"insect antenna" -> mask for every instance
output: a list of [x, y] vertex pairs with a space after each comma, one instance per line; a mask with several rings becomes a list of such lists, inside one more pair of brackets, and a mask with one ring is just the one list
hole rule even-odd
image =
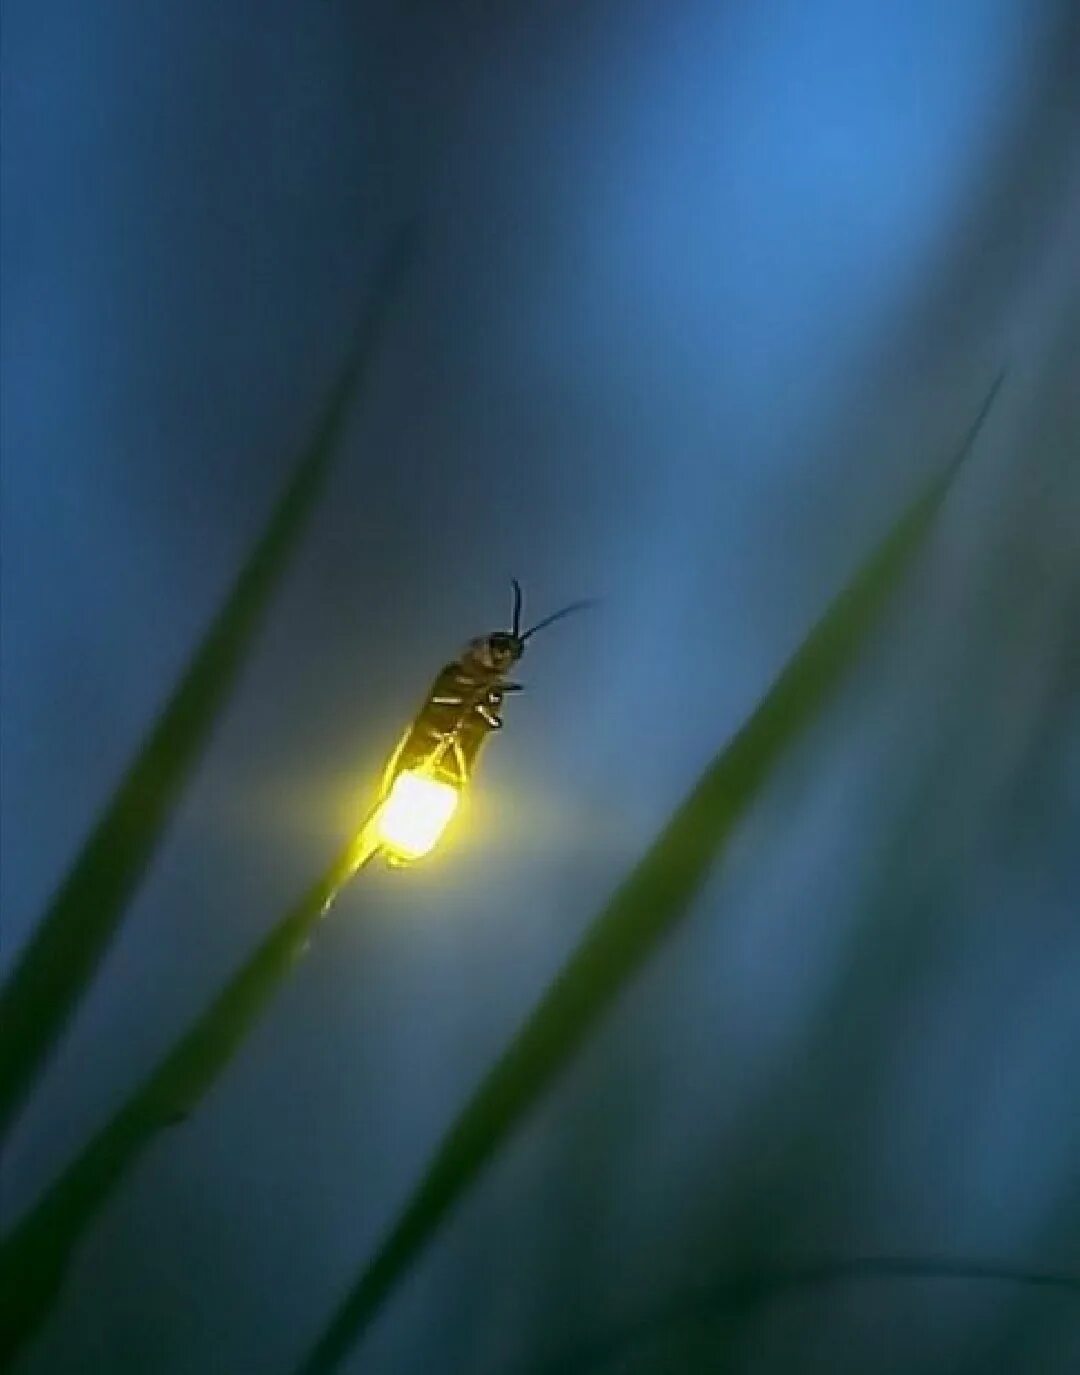
[[514, 595], [512, 622], [512, 634], [516, 639], [520, 633], [520, 625], [523, 597], [521, 586], [516, 578], [512, 578], [512, 583]]
[[595, 605], [595, 599], [584, 599], [570, 604], [556, 612], [546, 617], [532, 626], [520, 636], [521, 641], [526, 641], [538, 631], [567, 616]]

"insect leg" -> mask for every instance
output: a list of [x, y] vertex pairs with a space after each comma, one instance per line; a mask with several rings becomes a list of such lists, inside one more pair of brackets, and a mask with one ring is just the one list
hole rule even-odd
[[413, 728], [410, 726], [405, 729], [385, 768], [379, 791], [379, 797], [382, 801], [388, 795], [399, 767], [406, 746]]

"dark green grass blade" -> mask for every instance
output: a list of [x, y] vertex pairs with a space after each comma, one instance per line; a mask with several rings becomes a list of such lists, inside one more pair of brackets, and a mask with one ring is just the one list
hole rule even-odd
[[855, 1283], [939, 1282], [965, 1284], [989, 1284], [1035, 1292], [1051, 1290], [1080, 1296], [1080, 1275], [1025, 1269], [1015, 1265], [963, 1258], [911, 1256], [857, 1256], [845, 1259], [792, 1264], [717, 1280], [678, 1295], [651, 1313], [640, 1315], [611, 1333], [598, 1337], [550, 1362], [532, 1362], [521, 1368], [521, 1375], [588, 1375], [594, 1371], [614, 1371], [616, 1361], [623, 1361], [681, 1327], [713, 1319], [722, 1314], [746, 1313], [796, 1292]]
[[810, 723], [878, 621], [888, 596], [915, 555], [962, 459], [970, 449], [1001, 383], [999, 376], [948, 471], [929, 484], [822, 617], [751, 716], [706, 771], [660, 835], [596, 919], [569, 960], [453, 1124], [396, 1223], [298, 1369], [299, 1375], [319, 1375], [334, 1369], [373, 1320], [385, 1300], [492, 1157], [571, 1060], [583, 1041], [661, 940], [685, 914], [738, 820], [750, 808], [782, 752]]
[[315, 927], [344, 884], [372, 854], [367, 825], [275, 927], [187, 1033], [0, 1245], [0, 1369], [6, 1369], [50, 1312], [75, 1246], [130, 1169], [162, 1131], [188, 1115], [216, 1080], [305, 949]]
[[230, 698], [268, 604], [300, 540], [324, 482], [347, 417], [348, 404], [374, 357], [386, 311], [412, 251], [412, 234], [399, 235], [381, 265], [370, 304], [353, 349], [306, 453], [301, 459], [266, 528], [173, 695], [153, 727], [20, 956], [0, 996], [0, 1141], [5, 1137], [32, 1084], [94, 976], [207, 743]]

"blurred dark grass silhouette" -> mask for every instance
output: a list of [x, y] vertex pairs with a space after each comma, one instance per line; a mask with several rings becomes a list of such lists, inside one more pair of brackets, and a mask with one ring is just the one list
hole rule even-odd
[[782, 754], [805, 732], [874, 627], [883, 606], [926, 534], [930, 521], [981, 430], [1003, 379], [997, 378], [951, 464], [911, 505], [820, 619], [744, 725], [707, 768], [644, 857], [619, 886], [526, 1021], [455, 1120], [397, 1220], [298, 1369], [305, 1375], [319, 1375], [337, 1368], [464, 1193], [579, 1050], [591, 1030], [668, 933], [686, 914], [738, 822], [753, 804]]
[[[542, 648], [454, 847], [405, 885], [380, 878], [331, 924], [200, 1112], [158, 1142], [88, 1232], [53, 1318], [22, 1362], [26, 1372], [285, 1369], [389, 1227], [455, 1113], [708, 757], [965, 421], [985, 378], [1010, 359], [1010, 386], [881, 637], [736, 830], [724, 866], [388, 1302], [348, 1370], [500, 1372], [558, 1360], [713, 1282], [814, 1256], [953, 1254], [1071, 1275], [1079, 1269], [1077, 1054], [1080, 548], [1077, 9], [1065, 0], [969, 4], [627, 7], [174, 5], [167, 0], [101, 18], [68, 3], [5, 9], [3, 207], [2, 950], [7, 971], [253, 543], [351, 328], [359, 270], [401, 215], [421, 204], [440, 225], [343, 454], [230, 709], [101, 969], [6, 1144], [0, 1204], [7, 1229], [139, 1084], [351, 828], [364, 784], [438, 660], [501, 616], [512, 572], [546, 605], [601, 593], [603, 616]], [[1015, 1286], [884, 1281], [827, 1287], [671, 1324], [606, 1363], [619, 1369], [1071, 1375], [1080, 1365], [1080, 1316], [1073, 1295]]]
[[396, 239], [375, 283], [372, 304], [318, 428], [256, 546], [171, 697], [37, 925], [0, 992], [0, 1141], [5, 1137], [25, 1095], [94, 976], [211, 735], [228, 703], [262, 618], [304, 532], [339, 444], [348, 405], [371, 364], [386, 311], [414, 245], [414, 226]]

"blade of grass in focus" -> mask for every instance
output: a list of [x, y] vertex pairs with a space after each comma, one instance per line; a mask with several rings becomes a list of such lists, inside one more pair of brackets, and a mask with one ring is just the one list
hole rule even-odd
[[875, 627], [891, 593], [922, 544], [936, 511], [986, 418], [1004, 376], [999, 375], [947, 472], [929, 483], [818, 622], [747, 721], [707, 769], [645, 855], [590, 926], [575, 951], [448, 1131], [419, 1183], [384, 1240], [299, 1366], [296, 1375], [323, 1375], [335, 1369], [374, 1320], [384, 1302], [491, 1159], [568, 1064], [595, 1025], [670, 930], [685, 915], [734, 828], [759, 795], [783, 752], [808, 727]]
[[409, 229], [396, 237], [379, 267], [370, 302], [350, 356], [331, 395], [310, 445], [302, 456], [263, 533], [172, 696], [150, 732], [27, 943], [0, 995], [0, 1142], [6, 1136], [37, 1076], [90, 984], [211, 736], [229, 701], [267, 607], [301, 539], [339, 443], [352, 397], [375, 356], [388, 307], [413, 251], [413, 234]]
[[162, 1131], [188, 1115], [212, 1086], [308, 944], [311, 934], [344, 885], [377, 850], [369, 819], [322, 876], [271, 931], [196, 1022], [0, 1244], [0, 1369], [6, 1369], [51, 1311], [73, 1251], [105, 1203], [145, 1151]]

